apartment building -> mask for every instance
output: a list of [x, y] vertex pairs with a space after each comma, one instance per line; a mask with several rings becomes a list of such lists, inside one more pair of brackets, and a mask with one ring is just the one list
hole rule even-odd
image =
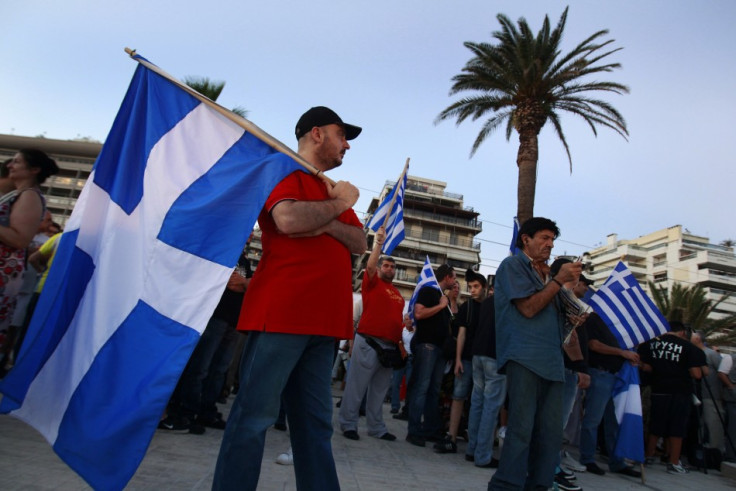
[[686, 286], [699, 284], [706, 290], [709, 299], [716, 301], [726, 294], [734, 295], [720, 304], [714, 315], [720, 317], [736, 313], [736, 258], [733, 248], [710, 243], [708, 238], [695, 235], [690, 233], [679, 224], [635, 239], [619, 240], [616, 234], [609, 235], [604, 245], [589, 251], [589, 268], [586, 274], [600, 286], [608, 277], [618, 261], [622, 260], [642, 286], [648, 291], [648, 281], [652, 281], [655, 285], [670, 289], [676, 281]]
[[48, 210], [52, 213], [54, 221], [64, 227], [75, 205], [80, 193], [90, 174], [94, 163], [102, 147], [102, 143], [83, 141], [54, 139], [0, 134], [0, 160], [5, 160], [14, 156], [20, 148], [35, 148], [43, 151], [56, 160], [61, 171], [56, 175], [49, 177], [40, 187], [45, 196]]
[[[406, 300], [410, 298], [417, 283], [419, 274], [428, 255], [434, 269], [444, 263], [453, 266], [459, 279], [463, 279], [468, 268], [477, 269], [480, 262], [480, 244], [474, 237], [482, 231], [482, 223], [478, 218], [479, 214], [470, 207], [465, 206], [462, 195], [446, 191], [447, 183], [422, 177], [408, 176], [404, 197], [403, 207], [405, 238], [392, 253], [397, 266], [394, 284]], [[371, 230], [368, 237], [369, 250], [357, 258], [354, 269], [355, 273], [354, 290], [359, 291], [364, 267], [373, 244], [374, 234]], [[380, 203], [395, 185], [395, 181], [387, 181], [379, 195], [371, 200], [366, 217], [367, 224]]]

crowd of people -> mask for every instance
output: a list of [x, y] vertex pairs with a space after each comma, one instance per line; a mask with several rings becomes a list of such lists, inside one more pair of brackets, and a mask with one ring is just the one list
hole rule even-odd
[[[360, 127], [345, 123], [334, 111], [319, 105], [302, 114], [295, 128], [299, 155], [314, 166], [315, 173], [299, 169], [275, 186], [259, 215], [263, 253], [256, 273], [251, 272], [245, 249], [178, 383], [158, 429], [202, 434], [209, 428], [224, 431], [212, 489], [257, 489], [267, 429], [289, 430], [291, 447], [276, 461], [293, 465], [298, 489], [340, 489], [332, 451], [333, 382], [344, 377], [338, 415], [339, 432], [347, 439], [359, 441], [362, 433], [389, 443], [398, 440], [384, 422], [384, 403], [388, 401], [393, 418], [406, 421], [405, 442], [443, 454], [458, 453], [463, 439], [467, 465], [495, 469], [487, 486], [492, 490], [547, 489], [578, 490], [575, 472], [606, 474], [595, 454], [607, 455], [608, 471], [639, 479], [638, 464], [653, 465], [659, 459], [671, 474], [687, 474], [689, 466], [736, 460], [736, 355], [721, 355], [682, 323], [670, 322], [671, 331], [632, 350], [622, 349], [602, 319], [594, 313], [570, 312], [561, 296], [584, 297], [591, 285], [580, 262], [560, 259], [548, 265], [559, 230], [554, 220], [532, 217], [519, 228], [516, 253], [502, 261], [492, 281], [468, 268], [462, 286], [453, 267], [443, 263], [433, 272], [437, 283], [419, 289], [411, 313], [394, 283], [396, 260], [381, 253], [387, 230], [378, 228], [366, 263], [358, 303], [353, 305], [351, 254], [365, 253], [367, 236], [353, 209], [359, 190], [349, 182], [324, 180], [322, 174], [341, 165], [350, 142], [362, 132]], [[37, 150], [23, 150], [0, 168], [0, 325], [3, 338], [1, 369], [10, 369], [18, 351], [60, 235], [60, 227], [52, 222], [38, 185], [59, 170], [54, 161]], [[646, 443], [644, 462], [632, 462], [615, 451], [619, 428], [613, 404], [613, 386], [624, 363], [641, 371], [645, 430], [639, 437]], [[227, 421], [215, 405], [233, 391], [236, 395]], [[469, 294], [465, 303], [458, 300], [463, 289]], [[402, 385], [407, 396], [401, 405]]]

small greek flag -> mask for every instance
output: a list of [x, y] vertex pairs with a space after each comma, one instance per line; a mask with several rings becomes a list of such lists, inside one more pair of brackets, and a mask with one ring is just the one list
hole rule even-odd
[[433, 287], [441, 291], [440, 286], [435, 276], [430, 262], [428, 256], [427, 256], [423, 267], [420, 273], [419, 279], [409, 303], [408, 312], [412, 320], [414, 320], [414, 309], [418, 296], [420, 290], [426, 286]]
[[589, 303], [596, 313], [601, 317], [617, 339], [621, 348], [630, 349], [641, 343], [665, 333], [669, 331], [669, 325], [652, 300], [648, 297], [632, 274], [623, 262], [619, 262], [612, 273], [601, 288], [591, 297]]
[[516, 244], [520, 225], [517, 217], [513, 217], [513, 227], [512, 238], [509, 249], [509, 255], [514, 256], [517, 250]]
[[376, 231], [383, 225], [390, 206], [391, 207], [390, 214], [386, 226], [386, 238], [382, 248], [383, 254], [390, 254], [393, 250], [405, 237], [403, 217], [403, 200], [407, 179], [407, 167], [398, 181], [391, 191], [384, 199], [376, 210], [368, 226], [371, 230]]
[[621, 369], [617, 374], [613, 389], [613, 399], [616, 418], [619, 425], [618, 437], [614, 449], [614, 456], [621, 459], [627, 458], [637, 462], [644, 462], [643, 422], [638, 370], [627, 361], [623, 365]]

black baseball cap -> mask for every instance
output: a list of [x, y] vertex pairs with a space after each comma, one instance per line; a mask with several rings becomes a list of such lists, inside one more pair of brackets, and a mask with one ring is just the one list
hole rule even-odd
[[340, 117], [332, 110], [323, 106], [317, 106], [311, 108], [302, 115], [298, 121], [295, 128], [295, 134], [298, 141], [304, 134], [309, 132], [312, 128], [324, 126], [331, 124], [338, 124], [344, 128], [346, 140], [351, 140], [356, 138], [361, 133], [362, 128], [357, 126], [344, 123]]

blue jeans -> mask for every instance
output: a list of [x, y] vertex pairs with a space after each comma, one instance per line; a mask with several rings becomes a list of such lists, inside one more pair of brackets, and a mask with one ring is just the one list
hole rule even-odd
[[[577, 396], [577, 388], [578, 380], [577, 373], [567, 368], [565, 370], [565, 379], [563, 393], [562, 416], [562, 421], [563, 433], [566, 426]], [[555, 466], [559, 467], [562, 457], [562, 452], [559, 453]]]
[[391, 388], [391, 403], [392, 409], [399, 410], [401, 405], [400, 396], [400, 388], [402, 379], [405, 375], [408, 387], [408, 382], [411, 376], [412, 368], [412, 357], [409, 356], [406, 364], [402, 369], [393, 369]]
[[580, 460], [582, 464], [594, 463], [597, 444], [598, 427], [603, 419], [604, 427], [605, 443], [609, 458], [609, 469], [614, 472], [622, 469], [626, 466], [623, 461], [612, 457], [618, 433], [618, 425], [615, 415], [612, 396], [613, 387], [616, 380], [616, 374], [590, 367], [589, 371], [591, 382], [589, 387], [586, 391], [580, 437]]
[[442, 426], [439, 413], [439, 392], [444, 371], [445, 361], [441, 354], [441, 350], [438, 346], [428, 343], [417, 344], [413, 351], [413, 367], [409, 384], [407, 397], [409, 409], [408, 434], [414, 436], [425, 437], [440, 433]]
[[556, 461], [562, 441], [562, 397], [564, 383], [546, 380], [517, 362], [509, 361], [506, 366], [509, 405], [507, 430], [498, 469], [488, 484], [488, 490], [546, 490], [552, 488]]
[[194, 350], [177, 385], [173, 399], [179, 403], [181, 415], [191, 419], [198, 415], [202, 417], [211, 418], [215, 416], [217, 411], [215, 403], [221, 392], [224, 382], [224, 378], [233, 355], [237, 333], [235, 329], [224, 320], [216, 317], [211, 317]]
[[251, 332], [247, 339], [241, 364], [239, 391], [233, 404], [223, 438], [215, 470], [213, 490], [256, 490], [258, 482], [267, 430], [278, 418], [282, 391], [284, 396], [293, 452], [296, 483], [298, 489], [338, 490], [339, 485], [332, 453], [331, 440], [333, 431], [332, 417], [331, 373], [334, 351], [334, 339], [330, 337], [260, 332]]
[[493, 436], [499, 411], [504, 402], [506, 391], [506, 376], [497, 373], [497, 363], [495, 359], [485, 356], [474, 356], [472, 360], [473, 389], [471, 399], [468, 427], [468, 442], [466, 454], [474, 456], [475, 465], [480, 466], [486, 465], [491, 461], [493, 448]]

